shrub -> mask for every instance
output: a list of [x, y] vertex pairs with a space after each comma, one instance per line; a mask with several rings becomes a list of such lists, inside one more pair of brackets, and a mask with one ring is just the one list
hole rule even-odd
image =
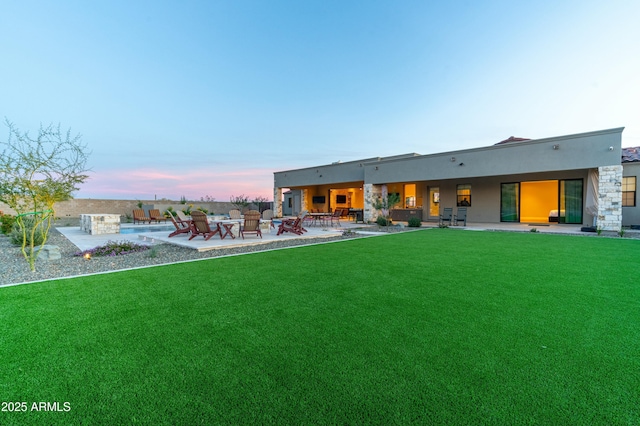
[[191, 215], [192, 207], [193, 209], [193, 204], [188, 204], [186, 208], [182, 209], [183, 213], [188, 216]]
[[411, 227], [421, 227], [421, 222], [420, 218], [416, 217], [410, 217], [408, 221], [408, 226]]
[[[22, 246], [23, 244], [23, 231], [17, 222], [14, 217], [14, 222], [12, 226], [10, 237], [12, 244]], [[28, 217], [23, 217], [22, 222], [25, 228], [27, 242], [27, 246], [31, 246], [31, 234], [36, 224], [35, 219]], [[33, 246], [37, 246], [42, 245], [45, 240], [46, 231], [42, 224], [33, 232]]]
[[145, 251], [149, 249], [149, 246], [135, 243], [126, 240], [124, 241], [108, 241], [105, 245], [96, 247], [95, 248], [75, 253], [75, 256], [84, 256], [88, 254], [92, 257], [109, 256], [116, 256]]
[[0, 232], [6, 235], [8, 235], [12, 232], [13, 225], [16, 219], [14, 216], [7, 214], [2, 214], [0, 217], [0, 221], [2, 222], [0, 226]]
[[382, 216], [378, 216], [376, 220], [376, 223], [380, 226], [386, 226], [390, 225], [390, 220], [387, 220], [386, 218]]
[[202, 207], [198, 207], [197, 210], [198, 210], [204, 213], [204, 214], [208, 214], [208, 210]]

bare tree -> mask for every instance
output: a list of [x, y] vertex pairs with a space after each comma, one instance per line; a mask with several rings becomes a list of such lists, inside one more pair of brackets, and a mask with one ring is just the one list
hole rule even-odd
[[257, 206], [258, 211], [262, 212], [263, 211], [263, 207], [269, 203], [269, 200], [265, 197], [261, 196], [257, 196], [253, 199], [252, 203]]
[[[86, 164], [89, 154], [79, 135], [72, 136], [70, 129], [65, 132], [61, 131], [60, 125], [40, 126], [37, 137], [32, 138], [28, 132], [23, 132], [7, 119], [4, 119], [9, 131], [8, 141], [0, 143], [0, 200], [17, 212], [16, 222], [22, 234], [22, 252], [32, 271], [35, 271], [35, 264], [40, 248], [46, 243], [49, 231], [55, 216], [55, 203], [73, 198], [72, 193], [77, 190], [79, 185], [88, 179]], [[35, 244], [37, 232], [41, 232], [44, 238], [40, 244]]]
[[250, 205], [248, 198], [248, 197], [243, 194], [242, 194], [238, 196], [231, 196], [230, 199], [231, 204], [235, 207], [241, 212], [243, 212], [246, 207]]

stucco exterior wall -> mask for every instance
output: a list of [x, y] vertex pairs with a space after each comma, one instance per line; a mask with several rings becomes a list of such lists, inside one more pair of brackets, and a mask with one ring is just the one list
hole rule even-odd
[[538, 173], [582, 169], [590, 169], [613, 164], [621, 164], [621, 138], [622, 128], [608, 130], [536, 140], [421, 156], [399, 160], [392, 160], [364, 164], [366, 182], [377, 184], [413, 181], [483, 177], [529, 173]]
[[[467, 218], [468, 222], [489, 223], [500, 222], [500, 211], [501, 183], [569, 179], [584, 179], [583, 193], [586, 189], [586, 180], [588, 176], [588, 170], [574, 170], [570, 171], [525, 174], [519, 174], [507, 176], [497, 176], [478, 178], [464, 178], [448, 180], [437, 180], [421, 182], [422, 193], [424, 200], [428, 200], [428, 187], [440, 187], [440, 211], [446, 207], [452, 207], [456, 211], [457, 198], [456, 196], [457, 184], [470, 184], [472, 204], [467, 210]], [[423, 219], [428, 217], [428, 206], [426, 202], [423, 208]], [[586, 212], [583, 211], [583, 223], [588, 223]]]
[[640, 225], [640, 203], [638, 187], [640, 184], [640, 163], [623, 163], [623, 176], [625, 177], [636, 176], [636, 207], [622, 207], [622, 216], [623, 220], [622, 222], [623, 226]]

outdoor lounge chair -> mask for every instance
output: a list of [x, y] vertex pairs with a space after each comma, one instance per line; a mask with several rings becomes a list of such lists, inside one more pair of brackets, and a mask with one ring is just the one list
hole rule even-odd
[[137, 222], [141, 223], [145, 223], [146, 222], [151, 223], [151, 219], [145, 215], [145, 213], [143, 209], [133, 209], [133, 216], [134, 224]]
[[191, 226], [190, 221], [183, 221], [174, 217], [170, 210], [169, 213], [170, 219], [176, 229], [174, 232], [170, 233], [168, 237], [172, 237], [181, 234], [185, 234], [191, 232]]
[[450, 226], [452, 224], [452, 220], [453, 208], [444, 208], [442, 213], [439, 218], [439, 225], [441, 226], [447, 224]]
[[300, 213], [296, 218], [292, 219], [283, 219], [282, 223], [279, 225], [277, 235], [281, 235], [285, 232], [289, 232], [293, 233], [297, 235], [302, 235], [306, 230], [302, 225], [304, 218], [308, 215], [306, 210]]
[[454, 215], [453, 224], [457, 226], [461, 221], [466, 227], [467, 213], [467, 208], [465, 207], [461, 207], [457, 209], [457, 213]]
[[200, 211], [196, 210], [191, 213], [192, 218], [191, 225], [191, 236], [189, 237], [189, 241], [199, 235], [203, 236], [205, 240], [209, 240], [211, 237], [217, 233], [220, 234], [220, 228], [216, 225], [215, 229], [211, 229], [208, 220], [207, 215]]
[[157, 222], [158, 224], [161, 220], [162, 221], [166, 223], [167, 219], [164, 215], [160, 213], [159, 209], [150, 209], [149, 212], [150, 219]]
[[275, 226], [273, 222], [273, 210], [269, 209], [262, 211], [262, 219], [266, 221], [267, 220], [271, 221], [270, 222], [270, 226], [271, 228], [275, 228]]
[[259, 211], [253, 210], [244, 213], [244, 222], [241, 228], [240, 232], [244, 240], [246, 234], [255, 234], [261, 238], [262, 238], [262, 233], [260, 229], [260, 219], [261, 215]]
[[235, 209], [229, 211], [229, 215], [230, 219], [241, 219], [241, 214], [240, 210]]

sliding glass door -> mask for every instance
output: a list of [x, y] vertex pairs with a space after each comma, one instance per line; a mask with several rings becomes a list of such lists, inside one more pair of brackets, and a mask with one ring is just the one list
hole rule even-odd
[[559, 202], [560, 206], [559, 219], [559, 223], [580, 224], [583, 222], [582, 214], [583, 198], [583, 179], [576, 179], [574, 180], [560, 180]]
[[520, 222], [520, 183], [506, 183], [501, 185], [501, 222]]

